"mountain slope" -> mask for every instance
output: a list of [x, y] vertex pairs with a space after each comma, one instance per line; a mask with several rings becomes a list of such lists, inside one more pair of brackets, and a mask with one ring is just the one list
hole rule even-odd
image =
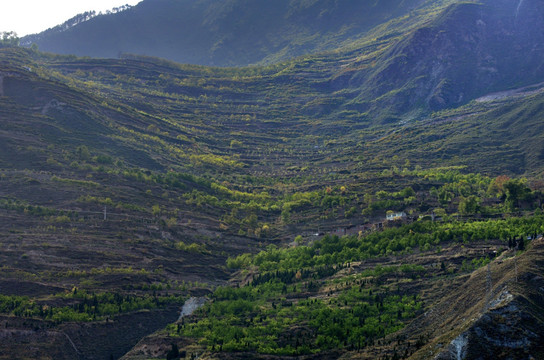
[[[325, 114], [346, 110], [363, 119], [369, 115], [373, 122], [391, 122], [420, 117], [430, 112], [462, 105], [489, 93], [531, 85], [544, 81], [544, 70], [541, 63], [544, 39], [544, 9], [539, 1], [434, 2], [416, 3], [404, 2], [379, 2], [375, 4], [348, 1], [333, 4], [327, 1], [303, 2], [242, 2], [233, 0], [228, 2], [154, 1], [148, 0], [123, 12], [96, 17], [61, 32], [36, 36], [41, 48], [49, 51], [111, 57], [116, 57], [123, 52], [141, 53], [193, 63], [224, 65], [236, 65], [275, 61], [318, 51], [344, 49], [323, 56], [328, 72], [334, 71], [330, 79], [323, 75], [317, 75], [315, 88], [324, 90], [326, 96], [335, 92], [335, 99], [307, 103], [307, 112]], [[66, 51], [59, 47], [41, 46], [58, 35], [58, 46], [72, 47], [74, 51]], [[91, 52], [82, 52], [78, 47], [93, 47]], [[182, 52], [183, 59], [173, 53]], [[133, 48], [122, 48], [124, 43]]]
[[[178, 345], [188, 356], [223, 359], [258, 358], [429, 358], [429, 353], [458, 356], [456, 344], [470, 355], [486, 349], [496, 357], [522, 354], [517, 342], [499, 342], [501, 336], [517, 337], [539, 357], [542, 260], [544, 146], [544, 88], [540, 62], [542, 26], [540, 2], [525, 0], [514, 5], [509, 2], [458, 3], [446, 8], [435, 2], [377, 26], [342, 49], [268, 65], [242, 68], [215, 68], [174, 63], [154, 57], [132, 55], [117, 59], [97, 59], [49, 54], [22, 48], [0, 48], [0, 314], [2, 359], [16, 358], [30, 342], [36, 350], [30, 356], [48, 359], [163, 358]], [[205, 296], [210, 300], [202, 309], [178, 321], [180, 308], [187, 298]], [[487, 263], [492, 275], [491, 305], [482, 311]], [[238, 2], [215, 2], [213, 23], [233, 9]], [[490, 72], [482, 58], [494, 63], [496, 70]], [[386, 221], [386, 215], [396, 215], [400, 220]], [[497, 323], [511, 324], [494, 332]], [[518, 264], [519, 281], [512, 280]], [[525, 25], [515, 24], [524, 15]]]
[[416, 353], [411, 359], [429, 359], [429, 352], [433, 352], [433, 358], [442, 360], [463, 358], [468, 359], [483, 358], [540, 358], [544, 355], [542, 347], [543, 340], [541, 330], [543, 326], [544, 305], [542, 294], [542, 272], [544, 243], [542, 238], [534, 242], [531, 250], [521, 256], [512, 256], [508, 254], [492, 262], [489, 267], [475, 271], [467, 281], [437, 304], [429, 313], [414, 322], [408, 331], [431, 332], [436, 340]]
[[355, 62], [346, 68], [333, 86], [338, 87], [350, 86], [353, 90], [352, 106], [360, 111], [387, 112], [394, 115], [420, 108], [436, 111], [461, 105], [487, 93], [539, 83], [544, 79], [544, 68], [541, 61], [544, 50], [544, 9], [540, 1], [524, 1], [519, 3], [511, 1], [485, 1], [481, 3], [463, 2], [451, 5], [430, 22], [412, 31], [380, 54], [369, 67], [366, 62]]
[[121, 53], [131, 53], [156, 56], [184, 63], [223, 66], [236, 66], [260, 63], [269, 63], [305, 54], [337, 48], [342, 42], [359, 37], [366, 31], [387, 20], [407, 13], [422, 4], [424, 0], [382, 0], [375, 2], [319, 0], [315, 1], [287, 0], [268, 1], [264, 0], [231, 0], [225, 1], [203, 0], [145, 0], [136, 6], [116, 14], [98, 16], [59, 32], [48, 32], [26, 37], [22, 43], [36, 43], [41, 50], [64, 54], [99, 57], [116, 57]]

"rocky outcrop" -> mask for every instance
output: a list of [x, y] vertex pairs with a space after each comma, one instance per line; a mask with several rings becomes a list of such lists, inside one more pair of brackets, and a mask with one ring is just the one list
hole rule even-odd
[[544, 357], [544, 337], [542, 333], [542, 324], [533, 312], [536, 310], [533, 305], [521, 296], [514, 297], [505, 290], [496, 300], [498, 304], [487, 311], [465, 331], [455, 338], [444, 351], [434, 358], [438, 360], [487, 359], [539, 359]]
[[544, 263], [544, 237], [532, 241], [529, 249], [522, 254], [506, 252], [491, 263], [489, 267], [477, 269], [461, 286], [453, 288], [451, 292], [402, 331], [415, 339], [426, 337], [432, 339], [411, 356], [410, 359], [462, 360], [469, 359], [544, 359], [544, 279], [543, 269]]
[[482, 3], [470, 2], [461, 2], [451, 5], [430, 23], [413, 31], [382, 54], [374, 66], [359, 70], [357, 64], [353, 65], [354, 70], [349, 81], [349, 87], [361, 89], [357, 102], [371, 104], [374, 110], [386, 109], [394, 113], [401, 113], [417, 108], [425, 108], [432, 111], [459, 106], [488, 93], [537, 83], [544, 80], [544, 67], [541, 60], [544, 56], [544, 5], [541, 1], [527, 0], [522, 2], [502, 0], [487, 0]]

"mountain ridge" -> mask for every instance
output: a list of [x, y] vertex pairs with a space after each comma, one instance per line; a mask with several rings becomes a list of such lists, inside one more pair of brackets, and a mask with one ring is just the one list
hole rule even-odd
[[237, 66], [261, 63], [271, 63], [318, 51], [333, 50], [341, 43], [360, 36], [366, 31], [388, 18], [393, 18], [418, 7], [424, 0], [382, 0], [378, 5], [355, 1], [344, 1], [339, 3], [329, 0], [306, 2], [298, 0], [285, 0], [270, 2], [259, 0], [248, 1], [234, 0], [223, 2], [208, 0], [193, 1], [147, 0], [135, 6], [116, 14], [98, 16], [61, 32], [36, 34], [22, 39], [25, 44], [36, 43], [41, 50], [67, 54], [100, 57], [117, 57], [122, 53], [133, 53], [167, 58], [178, 62], [220, 66]]

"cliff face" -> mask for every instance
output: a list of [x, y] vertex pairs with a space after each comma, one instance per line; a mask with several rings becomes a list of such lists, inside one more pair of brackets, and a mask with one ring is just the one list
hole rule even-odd
[[422, 317], [409, 326], [408, 333], [424, 333], [433, 340], [409, 358], [414, 359], [456, 360], [465, 359], [544, 359], [544, 337], [542, 331], [544, 327], [544, 279], [542, 270], [544, 263], [544, 238], [533, 241], [531, 248], [521, 255], [507, 252], [491, 263], [489, 268], [482, 268], [475, 272], [463, 285], [453, 289], [450, 294], [434, 306]]
[[544, 79], [544, 67], [541, 60], [544, 56], [544, 6], [542, 2], [534, 0], [511, 1], [499, 0], [480, 3], [458, 3], [452, 5], [432, 22], [416, 30], [383, 53], [374, 66], [361, 70], [354, 70], [348, 82], [351, 87], [362, 89], [357, 101], [374, 109], [386, 108], [398, 112], [406, 111], [414, 107], [422, 106], [433, 111], [461, 105], [490, 92], [537, 83]]
[[[513, 296], [506, 289], [495, 301], [496, 305], [480, 317], [471, 327], [456, 338], [450, 343], [446, 351], [439, 354], [435, 359], [445, 360], [470, 359], [539, 359], [544, 357], [544, 338], [542, 334], [542, 321], [534, 314], [535, 310], [542, 310], [542, 302], [536, 306], [521, 296]], [[538, 285], [544, 285], [541, 278]]]

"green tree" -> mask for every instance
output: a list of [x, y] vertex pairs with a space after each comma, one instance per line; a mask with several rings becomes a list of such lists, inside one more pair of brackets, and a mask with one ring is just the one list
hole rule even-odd
[[80, 160], [84, 160], [86, 161], [90, 159], [91, 157], [90, 153], [87, 147], [88, 146], [83, 145], [76, 147], [76, 153]]
[[465, 215], [478, 213], [480, 209], [480, 205], [476, 196], [471, 195], [465, 198], [463, 197], [460, 201], [458, 206], [458, 210], [460, 214]]
[[531, 191], [527, 186], [523, 179], [513, 179], [504, 183], [505, 204], [508, 209], [512, 211], [519, 207], [521, 201], [527, 200], [530, 197]]
[[19, 46], [19, 42], [20, 40], [16, 33], [17, 32], [9, 31], [5, 31], [1, 33], [0, 46], [0, 48], [5, 47], [15, 47]]
[[171, 349], [167, 354], [166, 359], [167, 357], [167, 360], [175, 359], [179, 358], [180, 355], [179, 350], [177, 344], [173, 344], [175, 343], [171, 344], [172, 348]]
[[487, 189], [487, 194], [490, 196], [495, 196], [499, 197], [503, 195], [505, 190], [504, 189], [504, 184], [512, 179], [505, 175], [501, 175], [501, 176], [496, 177], [489, 185]]

